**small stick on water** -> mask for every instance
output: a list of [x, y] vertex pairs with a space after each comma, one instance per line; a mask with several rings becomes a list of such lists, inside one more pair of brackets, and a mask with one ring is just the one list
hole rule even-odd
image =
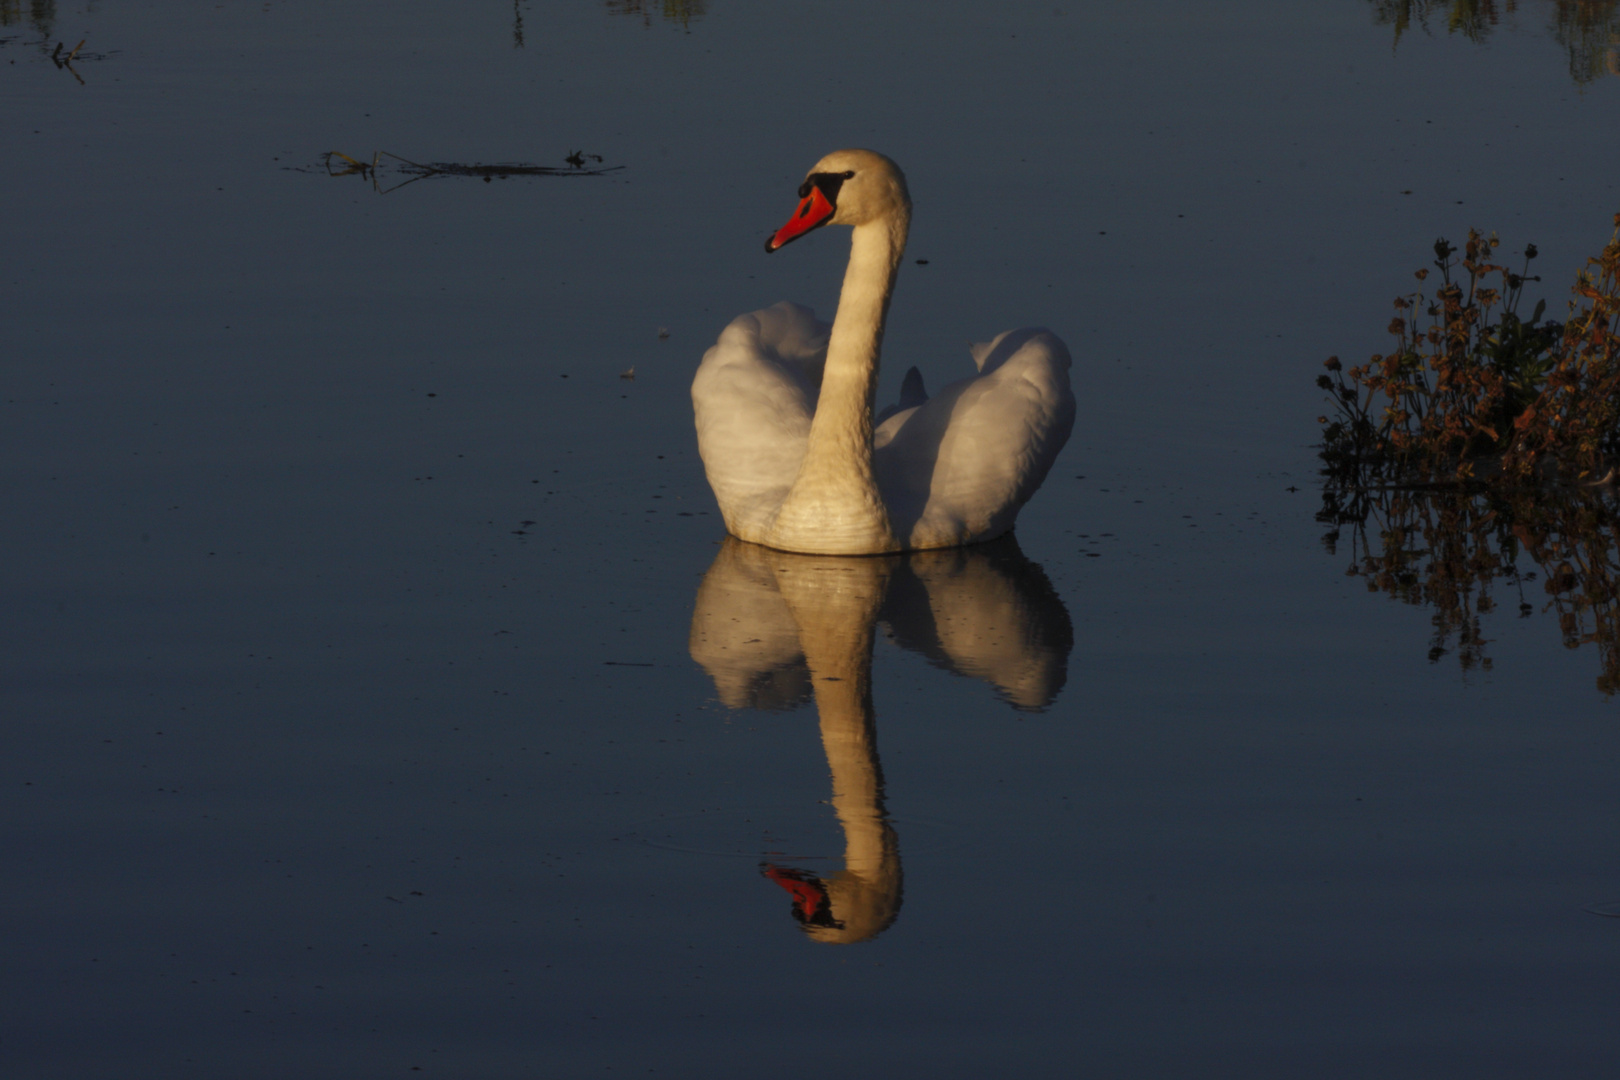
[[423, 165], [389, 152], [377, 152], [396, 159], [414, 167], [432, 173], [440, 172], [441, 170], [430, 165]]
[[[71, 62], [82, 48], [86, 39], [81, 40], [63, 62], [66, 63]], [[57, 49], [60, 49], [61, 45], [60, 42]]]

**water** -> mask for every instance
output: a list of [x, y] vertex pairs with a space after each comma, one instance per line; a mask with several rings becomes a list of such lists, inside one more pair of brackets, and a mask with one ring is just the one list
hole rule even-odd
[[[4, 332], [0, 818], [7, 875], [0, 1058], [7, 1076], [752, 1076], [809, 1059], [851, 1075], [1597, 1075], [1615, 1056], [1616, 769], [1620, 744], [1595, 645], [1566, 650], [1553, 613], [1485, 615], [1491, 668], [1431, 658], [1433, 612], [1374, 594], [1321, 546], [1314, 450], [1320, 358], [1378, 351], [1389, 307], [1437, 236], [1496, 228], [1510, 248], [1535, 241], [1552, 306], [1620, 208], [1615, 76], [1579, 82], [1534, 4], [1480, 41], [1376, 24], [1373, 4], [897, 5], [307, 5], [0, 5]], [[787, 297], [831, 313], [846, 246], [830, 229], [767, 259], [759, 250], [819, 155], [869, 144], [903, 164], [918, 208], [885, 348], [884, 399], [914, 362], [936, 386], [967, 370], [966, 341], [1044, 323], [1070, 342], [1081, 409], [1073, 441], [1019, 525], [1017, 572], [969, 561], [943, 575], [900, 561], [840, 620], [755, 567], [748, 618], [775, 651], [713, 682], [699, 632], [728, 548], [695, 454], [687, 389], [699, 355], [732, 316]], [[559, 166], [575, 150], [624, 169], [598, 177], [433, 177], [381, 195], [365, 175], [327, 176], [323, 154]], [[866, 867], [866, 941], [826, 945], [799, 927], [815, 888]], [[854, 696], [815, 701], [816, 642], [872, 634], [872, 662], [839, 676]], [[861, 805], [837, 805], [838, 770], [883, 781]]]

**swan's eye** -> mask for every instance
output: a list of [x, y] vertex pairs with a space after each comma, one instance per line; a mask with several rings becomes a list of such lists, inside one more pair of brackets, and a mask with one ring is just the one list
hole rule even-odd
[[807, 197], [812, 188], [819, 189], [830, 204], [836, 204], [838, 193], [844, 182], [856, 175], [852, 170], [841, 173], [815, 173], [810, 175], [800, 189], [800, 198]]

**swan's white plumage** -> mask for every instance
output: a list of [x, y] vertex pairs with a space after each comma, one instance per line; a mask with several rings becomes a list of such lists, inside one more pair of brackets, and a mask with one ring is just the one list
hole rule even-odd
[[746, 540], [764, 535], [799, 471], [820, 386], [830, 327], [818, 321], [810, 309], [784, 301], [771, 307], [735, 318], [705, 355], [692, 385], [698, 441], [709, 479], [729, 532]]
[[874, 468], [894, 528], [909, 550], [946, 547], [992, 539], [1011, 530], [1019, 510], [1041, 485], [1072, 429], [1075, 405], [1067, 377], [1071, 359], [1063, 342], [1044, 328], [1005, 332], [986, 346], [974, 346], [982, 367], [979, 375], [955, 382], [922, 405], [896, 413], [874, 431]]
[[905, 240], [910, 208], [903, 177], [891, 161], [869, 151], [840, 151], [823, 159], [810, 174], [846, 173], [830, 223], [856, 226], [836, 327], [820, 323], [809, 309], [785, 302], [735, 318], [704, 357], [692, 386], [699, 449], [728, 530], [741, 539], [811, 553], [854, 554], [947, 547], [993, 539], [1012, 528], [1018, 511], [1042, 482], [1072, 429], [1075, 406], [1067, 375], [1071, 360], [1061, 340], [1044, 329], [1012, 330], [970, 350], [979, 372], [925, 400], [920, 377], [908, 372], [899, 407], [890, 407], [874, 432], [870, 400], [888, 302]]

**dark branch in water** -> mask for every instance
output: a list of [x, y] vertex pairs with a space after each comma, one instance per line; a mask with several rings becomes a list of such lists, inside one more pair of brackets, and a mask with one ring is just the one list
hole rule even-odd
[[[565, 160], [567, 167], [545, 166], [522, 162], [478, 163], [436, 162], [420, 163], [389, 152], [375, 151], [370, 163], [358, 160], [338, 151], [331, 151], [322, 156], [322, 163], [329, 175], [336, 176], [358, 175], [371, 180], [378, 193], [387, 193], [423, 179], [440, 176], [456, 176], [482, 178], [485, 182], [512, 177], [543, 176], [575, 177], [607, 175], [625, 169], [621, 166], [585, 168], [585, 161], [603, 162], [601, 155], [586, 155], [574, 150]], [[408, 178], [385, 187], [382, 182], [383, 157], [399, 164], [393, 166], [394, 172]], [[341, 167], [334, 166], [335, 157], [348, 164]]]
[[[59, 40], [54, 50], [50, 53], [49, 58], [58, 70], [66, 70], [73, 74], [81, 85], [85, 85], [85, 81], [71, 64], [76, 58], [82, 61], [96, 61], [105, 59], [108, 54], [92, 53], [80, 54], [86, 41], [82, 39], [64, 56], [65, 43]], [[41, 51], [45, 42], [40, 42]]]

